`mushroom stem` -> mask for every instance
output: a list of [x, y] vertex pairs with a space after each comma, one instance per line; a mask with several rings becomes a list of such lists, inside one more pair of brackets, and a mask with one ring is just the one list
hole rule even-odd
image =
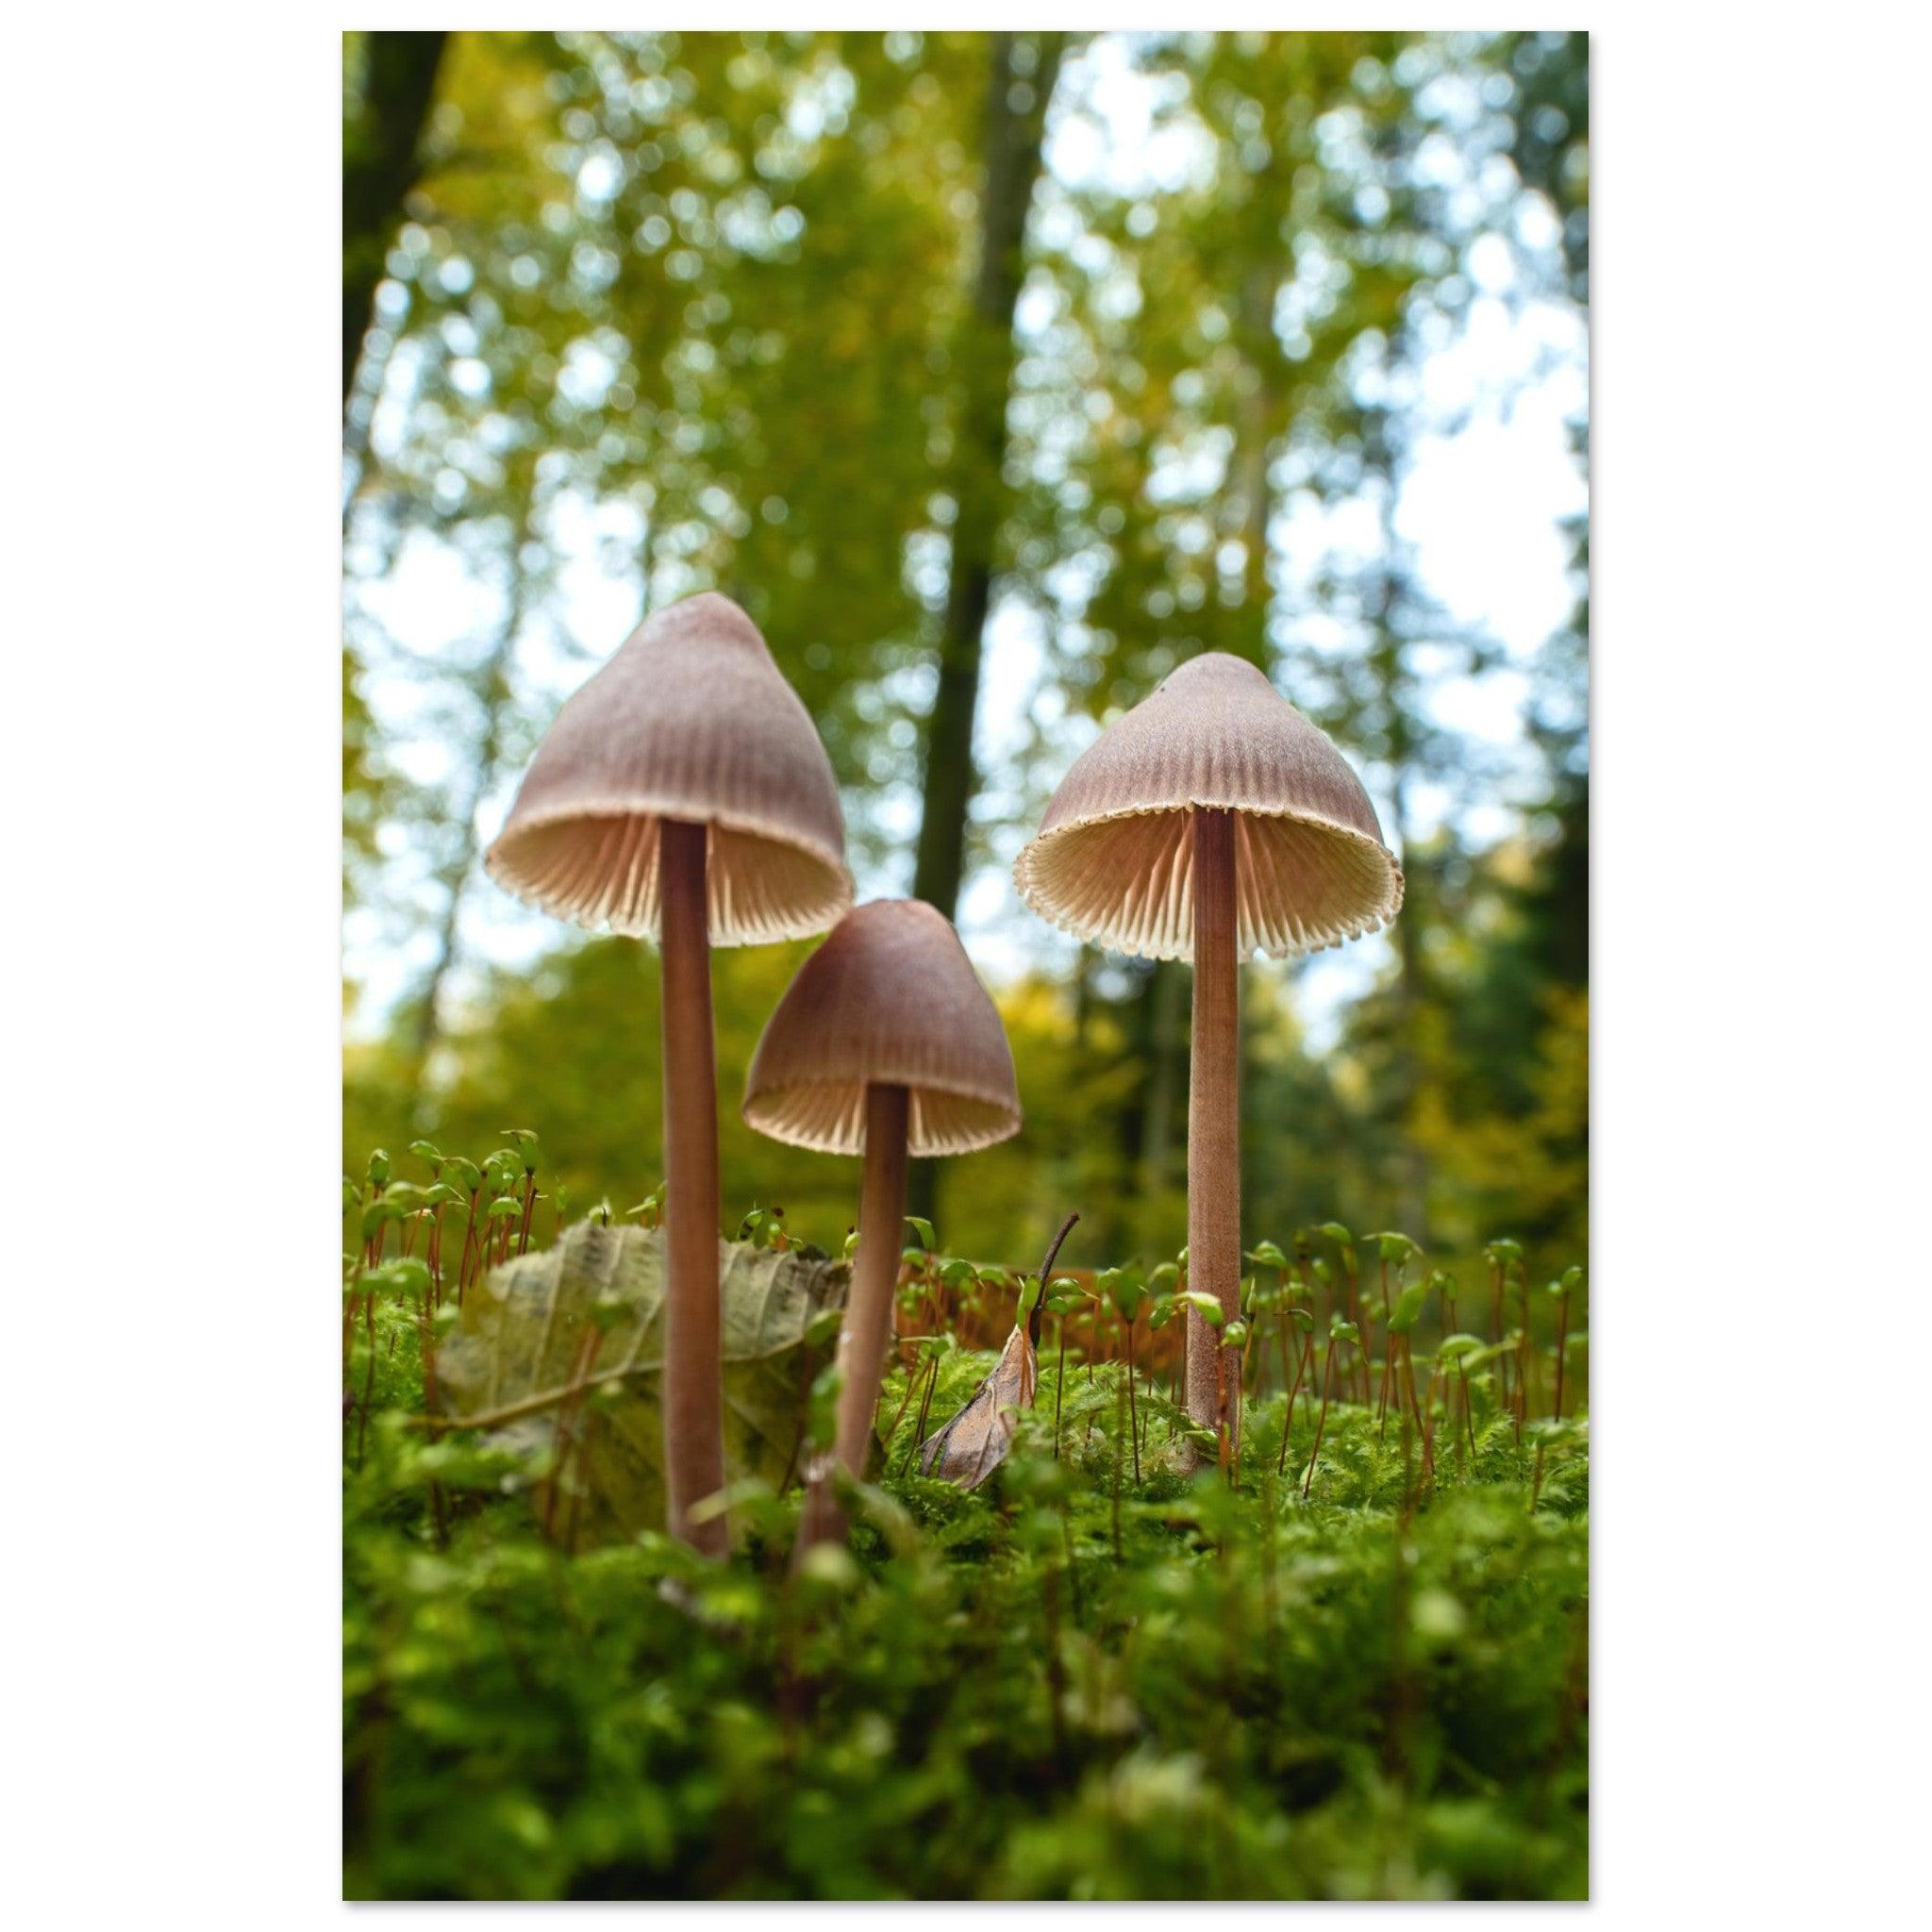
[[1219, 1391], [1231, 1367], [1216, 1368], [1220, 1334], [1240, 1313], [1239, 996], [1236, 942], [1235, 814], [1228, 810], [1198, 809], [1192, 813], [1193, 999], [1188, 1152], [1189, 1287], [1215, 1297], [1224, 1314], [1224, 1329], [1211, 1329], [1191, 1307], [1187, 1315], [1187, 1406], [1191, 1420], [1209, 1431], [1220, 1427]]
[[[858, 1242], [838, 1355], [842, 1375], [836, 1414], [835, 1459], [855, 1480], [862, 1479], [872, 1440], [884, 1358], [892, 1328], [893, 1301], [901, 1256], [907, 1182], [909, 1092], [905, 1085], [870, 1083], [865, 1091], [866, 1123]], [[800, 1527], [800, 1550], [841, 1537], [845, 1524], [833, 1491], [830, 1467], [822, 1463], [813, 1474]]]
[[662, 915], [662, 1046], [664, 1148], [666, 1181], [664, 1221], [668, 1263], [663, 1388], [668, 1524], [671, 1532], [707, 1555], [723, 1557], [729, 1547], [723, 1513], [696, 1524], [689, 1520], [692, 1506], [724, 1489], [716, 1084], [708, 944], [706, 824], [665, 819], [659, 826], [659, 863]]

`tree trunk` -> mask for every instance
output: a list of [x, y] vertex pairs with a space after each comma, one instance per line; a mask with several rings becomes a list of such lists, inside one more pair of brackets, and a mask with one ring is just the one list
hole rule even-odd
[[1178, 960], [1154, 961], [1145, 994], [1150, 1006], [1150, 1067], [1140, 1155], [1144, 1200], [1157, 1203], [1164, 1194], [1171, 1178], [1174, 1119], [1182, 1057], [1182, 1038], [1179, 1024], [1185, 971]]
[[1415, 1133], [1422, 1091], [1422, 1026], [1426, 991], [1420, 942], [1423, 926], [1423, 892], [1427, 887], [1410, 840], [1405, 771], [1398, 763], [1393, 786], [1391, 831], [1407, 870], [1407, 893], [1404, 915], [1395, 921], [1393, 935], [1398, 964], [1397, 994], [1400, 1016], [1400, 1106], [1401, 1149], [1398, 1158], [1398, 1225], [1422, 1243], [1430, 1241], [1426, 1213], [1428, 1180], [1428, 1158]]
[[[926, 724], [921, 818], [912, 894], [954, 917], [961, 883], [967, 820], [976, 783], [973, 745], [983, 649], [998, 536], [1006, 502], [1007, 409], [1016, 358], [1012, 316], [1022, 282], [1024, 226], [1040, 171], [1045, 114], [1064, 51], [1065, 34], [1048, 32], [1033, 37], [1036, 58], [1030, 77], [1015, 68], [1016, 36], [1003, 32], [991, 35], [979, 258], [973, 300], [958, 353], [962, 388], [950, 491], [956, 510], [936, 691]], [[921, 1160], [911, 1168], [908, 1206], [929, 1219], [938, 1197], [935, 1163]]]
[[1271, 661], [1269, 631], [1271, 591], [1267, 568], [1272, 503], [1270, 470], [1277, 408], [1275, 373], [1280, 354], [1274, 329], [1274, 310], [1279, 277], [1274, 266], [1260, 262], [1250, 268], [1241, 289], [1241, 315], [1246, 353], [1247, 377], [1239, 417], [1238, 448], [1232, 468], [1239, 494], [1239, 530], [1244, 551], [1244, 602], [1254, 625], [1255, 661], [1267, 669]]
[[365, 75], [360, 113], [344, 131], [343, 174], [342, 391], [345, 418], [385, 260], [408, 194], [421, 175], [421, 141], [429, 114], [437, 74], [449, 36], [444, 31], [371, 31], [364, 39]]
[[447, 895], [436, 951], [420, 994], [413, 1039], [413, 1104], [418, 1127], [429, 1129], [425, 1098], [428, 1063], [442, 1032], [442, 989], [460, 954], [460, 913], [474, 880], [479, 850], [475, 818], [499, 774], [503, 758], [506, 724], [514, 696], [510, 675], [529, 601], [528, 577], [520, 558], [533, 532], [533, 477], [519, 491], [508, 558], [509, 583], [505, 621], [493, 648], [475, 676], [473, 690], [482, 712], [481, 726], [470, 762], [473, 775], [458, 815], [458, 845], [439, 876]]
[[[1274, 654], [1270, 630], [1273, 593], [1268, 566], [1273, 505], [1271, 465], [1280, 423], [1281, 355], [1273, 318], [1283, 264], [1272, 255], [1250, 265], [1241, 282], [1239, 309], [1246, 374], [1237, 421], [1237, 441], [1230, 472], [1236, 490], [1233, 523], [1243, 545], [1242, 636], [1254, 661], [1271, 674]], [[1249, 1091], [1254, 1036], [1246, 1010], [1240, 1014], [1237, 1055], [1241, 1091]], [[1244, 1188], [1250, 1177], [1244, 1173], [1240, 1177]]]
[[1422, 1088], [1422, 1025], [1426, 996], [1426, 966], [1420, 949], [1428, 885], [1422, 858], [1413, 848], [1409, 805], [1410, 784], [1422, 765], [1424, 725], [1409, 658], [1407, 615], [1414, 599], [1413, 588], [1401, 562], [1402, 551], [1393, 518], [1399, 480], [1386, 417], [1372, 410], [1365, 425], [1365, 467], [1383, 483], [1382, 534], [1385, 561], [1375, 574], [1373, 599], [1367, 615], [1373, 635], [1365, 659], [1380, 712], [1391, 781], [1390, 838], [1405, 867], [1407, 887], [1404, 910], [1391, 930], [1398, 969], [1394, 991], [1397, 1029], [1394, 1108], [1399, 1138], [1392, 1177], [1398, 1225], [1424, 1245], [1431, 1240], [1426, 1221], [1429, 1161], [1414, 1132]]
[[[962, 871], [966, 815], [975, 785], [972, 747], [986, 620], [1005, 491], [1002, 476], [1007, 451], [1007, 408], [1016, 358], [1012, 317], [1022, 280], [1024, 231], [1040, 168], [1046, 107], [1059, 66], [1065, 36], [1052, 33], [1038, 36], [1036, 73], [1024, 84], [1014, 66], [1015, 36], [993, 34], [988, 98], [979, 265], [959, 358], [963, 390], [952, 482], [956, 512], [937, 691], [927, 723], [923, 804], [913, 892], [951, 917], [956, 908]], [[1031, 86], [1030, 99], [1017, 108], [1013, 96], [1022, 84]]]

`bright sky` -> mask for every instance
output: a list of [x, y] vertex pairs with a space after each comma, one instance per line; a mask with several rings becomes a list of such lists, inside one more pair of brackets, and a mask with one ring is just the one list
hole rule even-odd
[[[1481, 678], [1446, 679], [1431, 696], [1440, 720], [1505, 752], [1524, 745], [1524, 670], [1575, 602], [1562, 522], [1585, 507], [1586, 488], [1570, 447], [1569, 425], [1588, 408], [1587, 337], [1574, 311], [1518, 288], [1513, 253], [1498, 237], [1471, 250], [1472, 298], [1460, 332], [1431, 349], [1422, 363], [1422, 432], [1414, 437], [1395, 520], [1423, 586], [1451, 618], [1481, 631], [1502, 649], [1503, 666]], [[519, 671], [531, 689], [561, 699], [626, 637], [639, 618], [638, 530], [628, 508], [580, 502], [564, 508], [553, 535], [565, 565], [554, 630], [534, 626], [519, 647]], [[1150, 135], [1151, 84], [1130, 68], [1117, 41], [1099, 41], [1074, 79], [1079, 112], [1058, 115], [1047, 160], [1066, 181], [1098, 171], [1127, 191], [1179, 179], [1193, 163], [1185, 128]], [[388, 577], [359, 593], [401, 648], [431, 661], [488, 624], [497, 603], [449, 549], [427, 537], [411, 540]], [[969, 879], [958, 912], [961, 933], [983, 974], [995, 982], [1033, 966], [1070, 961], [1074, 946], [1021, 906], [1007, 869], [1031, 827], [1011, 825], [995, 836], [999, 862]], [[983, 770], [1024, 741], [1040, 681], [1041, 648], [1034, 613], [1010, 602], [994, 610], [986, 654], [976, 744]], [[372, 908], [351, 914], [344, 925], [345, 974], [361, 989], [355, 1024], [365, 1029], [415, 983], [433, 952], [428, 924]], [[466, 896], [460, 943], [469, 961], [516, 966], [557, 944], [560, 929], [479, 878]], [[1331, 1036], [1341, 1009], [1386, 963], [1387, 941], [1379, 937], [1290, 966], [1265, 962], [1255, 971], [1297, 974], [1296, 1002], [1315, 1041]], [[1304, 503], [1276, 514], [1270, 540], [1289, 571], [1319, 552], [1373, 554], [1381, 534], [1367, 505], [1324, 513]], [[441, 777], [445, 761], [417, 678], [375, 673], [368, 692], [407, 770], [425, 781]], [[1506, 808], [1424, 794], [1413, 805], [1424, 832], [1453, 810], [1464, 834], [1487, 841], [1511, 823]], [[858, 878], [861, 899], [908, 890], [913, 800], [892, 802], [908, 833], [908, 848], [891, 868]], [[1518, 242], [1532, 252], [1554, 249], [1555, 218], [1533, 205], [1519, 225]], [[401, 891], [421, 872], [399, 827], [387, 840]], [[482, 802], [482, 839], [494, 836], [514, 784]], [[1070, 763], [1093, 727], [1057, 734]], [[392, 372], [391, 398], [408, 372]]]

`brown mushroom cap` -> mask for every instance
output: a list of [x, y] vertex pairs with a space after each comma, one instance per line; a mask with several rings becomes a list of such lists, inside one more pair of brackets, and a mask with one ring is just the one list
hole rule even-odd
[[1276, 956], [1319, 949], [1376, 929], [1393, 917], [1403, 901], [1403, 871], [1383, 842], [1372, 804], [1355, 773], [1327, 737], [1284, 699], [1258, 667], [1227, 654], [1209, 652], [1178, 666], [1147, 699], [1111, 725], [1074, 763], [1049, 804], [1039, 833], [1017, 858], [1015, 879], [1022, 896], [1040, 915], [1079, 938], [1142, 958], [1191, 958], [1193, 948], [1190, 808], [1217, 808], [1236, 812], [1237, 949]]
[[824, 1152], [857, 1155], [865, 1152], [865, 1096], [868, 1084], [902, 1084], [909, 1090], [908, 1149], [913, 1156], [958, 1155], [992, 1144], [1018, 1132], [1022, 1118], [1011, 1055], [998, 1012], [977, 977], [951, 922], [934, 908], [917, 900], [872, 902], [850, 910], [800, 969], [767, 1023], [749, 1069], [742, 1115], [750, 1126], [777, 1140]]
[[623, 933], [650, 936], [659, 928], [658, 824], [667, 818], [708, 824], [708, 922], [712, 944], [758, 943], [824, 932], [852, 902], [841, 814], [834, 774], [811, 719], [747, 614], [724, 596], [705, 592], [652, 615], [564, 706], [540, 744], [503, 830], [487, 855], [487, 869], [502, 886], [556, 916]]

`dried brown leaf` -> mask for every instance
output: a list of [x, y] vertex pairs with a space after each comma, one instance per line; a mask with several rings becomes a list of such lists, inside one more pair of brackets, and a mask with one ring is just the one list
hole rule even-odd
[[922, 1474], [956, 1483], [967, 1491], [974, 1490], [1004, 1461], [1017, 1426], [1018, 1411], [1033, 1405], [1037, 1376], [1035, 1351], [1024, 1326], [1014, 1327], [996, 1364], [967, 1404], [945, 1424], [919, 1446], [918, 1464]]

